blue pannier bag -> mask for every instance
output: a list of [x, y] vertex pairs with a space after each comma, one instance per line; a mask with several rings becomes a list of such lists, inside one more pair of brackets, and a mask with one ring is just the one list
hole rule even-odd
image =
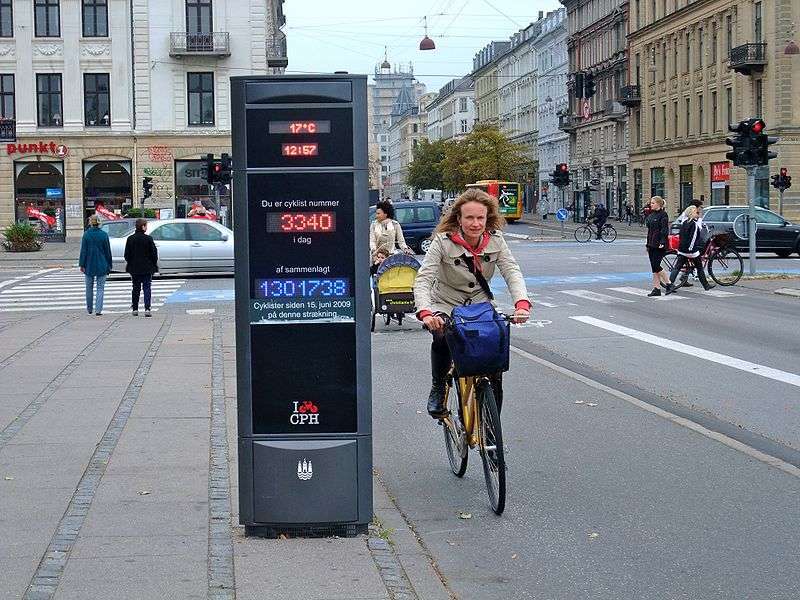
[[452, 321], [445, 331], [446, 340], [451, 353], [456, 372], [460, 376], [487, 375], [507, 371], [509, 367], [510, 333], [509, 322], [499, 314], [490, 302], [482, 302], [456, 307], [452, 313]]

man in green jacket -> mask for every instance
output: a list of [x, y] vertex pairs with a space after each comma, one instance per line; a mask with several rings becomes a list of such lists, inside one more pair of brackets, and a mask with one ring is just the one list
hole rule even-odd
[[86, 292], [86, 306], [88, 314], [92, 314], [94, 307], [96, 316], [102, 315], [105, 282], [107, 275], [111, 272], [112, 264], [112, 256], [108, 234], [99, 227], [99, 219], [95, 214], [89, 218], [89, 226], [82, 238], [79, 262], [80, 271], [85, 274]]

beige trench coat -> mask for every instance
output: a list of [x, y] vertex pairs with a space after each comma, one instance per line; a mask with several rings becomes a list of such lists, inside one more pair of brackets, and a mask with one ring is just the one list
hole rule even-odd
[[[470, 253], [463, 247], [451, 241], [444, 232], [435, 235], [416, 278], [414, 286], [415, 303], [417, 311], [426, 310], [451, 314], [453, 308], [469, 300], [473, 303], [490, 301], [488, 297], [481, 287], [476, 278], [469, 270], [466, 261], [472, 261]], [[524, 279], [518, 264], [512, 255], [505, 240], [500, 232], [493, 232], [487, 246], [480, 255], [483, 261], [482, 272], [487, 281], [491, 280], [497, 267], [507, 284], [514, 304], [521, 300], [529, 300]]]
[[370, 252], [374, 255], [377, 249], [382, 248], [390, 254], [397, 252], [397, 248], [404, 251], [408, 249], [403, 235], [402, 228], [398, 222], [392, 219], [385, 219], [383, 222], [373, 221], [370, 227]]

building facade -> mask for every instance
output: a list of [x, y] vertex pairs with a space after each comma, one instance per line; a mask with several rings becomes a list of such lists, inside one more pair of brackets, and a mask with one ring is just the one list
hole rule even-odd
[[756, 203], [776, 210], [782, 208], [787, 218], [800, 218], [800, 193], [791, 189], [785, 193], [785, 206], [779, 207], [777, 191], [769, 187], [769, 176], [783, 166], [796, 173], [800, 166], [800, 55], [785, 54], [784, 50], [792, 36], [791, 23], [800, 21], [800, 5], [790, 0], [728, 2], [723, 0], [705, 0], [678, 7], [632, 1], [630, 16], [631, 87], [626, 90], [625, 99], [632, 107], [630, 150], [632, 178], [628, 189], [638, 197], [664, 196], [670, 213], [675, 215], [694, 198], [704, 199], [707, 204], [747, 204], [746, 172], [726, 160], [728, 125], [754, 116], [766, 120], [769, 135], [778, 136], [779, 142], [771, 147], [779, 156], [767, 167], [759, 168], [756, 179]]
[[[628, 178], [628, 110], [619, 102], [621, 88], [628, 82], [627, 40], [628, 0], [561, 0], [567, 12], [569, 71], [569, 110], [560, 116], [560, 128], [570, 134], [570, 170], [573, 176], [573, 193], [577, 211], [581, 216], [589, 201], [605, 203], [612, 215], [619, 214], [627, 200]], [[597, 92], [590, 98], [584, 98], [579, 79], [587, 74], [592, 74]]]
[[0, 155], [0, 226], [22, 219], [40, 224], [44, 237], [54, 241], [81, 234], [89, 214], [111, 217], [141, 206], [142, 178], [152, 177], [153, 195], [144, 202], [145, 208], [161, 211], [162, 216], [182, 216], [191, 204], [201, 202], [216, 210], [222, 222], [230, 224], [230, 194], [225, 192], [219, 205], [204, 181], [203, 155], [231, 152], [229, 76], [281, 72], [287, 63], [281, 0], [250, 2], [246, 10], [236, 10], [231, 0], [212, 3], [204, 0], [165, 3], [152, 0], [97, 0], [33, 2], [14, 0], [0, 14], [0, 86], [2, 118], [14, 120], [16, 140], [6, 142]]
[[415, 100], [413, 90], [410, 86], [403, 88], [395, 103], [388, 132], [388, 162], [389, 166], [388, 177], [388, 184], [384, 190], [384, 196], [396, 200], [413, 197], [414, 191], [407, 183], [409, 166], [413, 159], [413, 153], [421, 140], [427, 138], [427, 114], [426, 107], [434, 97], [436, 93], [426, 94]]
[[542, 214], [554, 213], [557, 209], [572, 201], [568, 197], [564, 203], [560, 190], [551, 184], [550, 177], [557, 163], [569, 163], [569, 136], [559, 129], [558, 115], [568, 108], [569, 100], [567, 92], [568, 64], [566, 14], [563, 8], [548, 14], [541, 23], [541, 32], [534, 42], [534, 49], [538, 64], [537, 90], [538, 104], [538, 124], [539, 210]]
[[427, 127], [428, 137], [431, 141], [457, 139], [463, 138], [472, 131], [475, 120], [475, 99], [474, 95], [475, 83], [471, 77], [465, 77], [452, 80], [440, 89], [427, 106]]
[[473, 60], [473, 70], [471, 76], [475, 83], [475, 117], [476, 122], [499, 125], [498, 66], [498, 61], [510, 48], [510, 41], [493, 41], [488, 44], [476, 54]]

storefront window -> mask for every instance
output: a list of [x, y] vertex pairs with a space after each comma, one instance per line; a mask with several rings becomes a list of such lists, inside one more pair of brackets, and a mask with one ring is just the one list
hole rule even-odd
[[664, 171], [663, 167], [651, 168], [651, 196], [659, 196], [665, 199]]
[[693, 199], [693, 165], [680, 165], [680, 210], [681, 212], [690, 204]]
[[84, 161], [83, 166], [84, 225], [91, 214], [96, 214], [103, 220], [111, 220], [122, 217], [127, 209], [132, 208], [132, 188], [131, 161]]
[[196, 218], [204, 218], [216, 220], [227, 227], [231, 227], [232, 223], [230, 186], [219, 186], [219, 202], [214, 190], [206, 183], [206, 169], [204, 160], [175, 161], [176, 217], [181, 218], [189, 217]]
[[730, 163], [726, 161], [711, 164], [711, 205], [729, 205], [729, 195]]
[[66, 234], [63, 162], [15, 162], [15, 220], [19, 222], [28, 222], [40, 231], [42, 238], [48, 241], [64, 242]]

